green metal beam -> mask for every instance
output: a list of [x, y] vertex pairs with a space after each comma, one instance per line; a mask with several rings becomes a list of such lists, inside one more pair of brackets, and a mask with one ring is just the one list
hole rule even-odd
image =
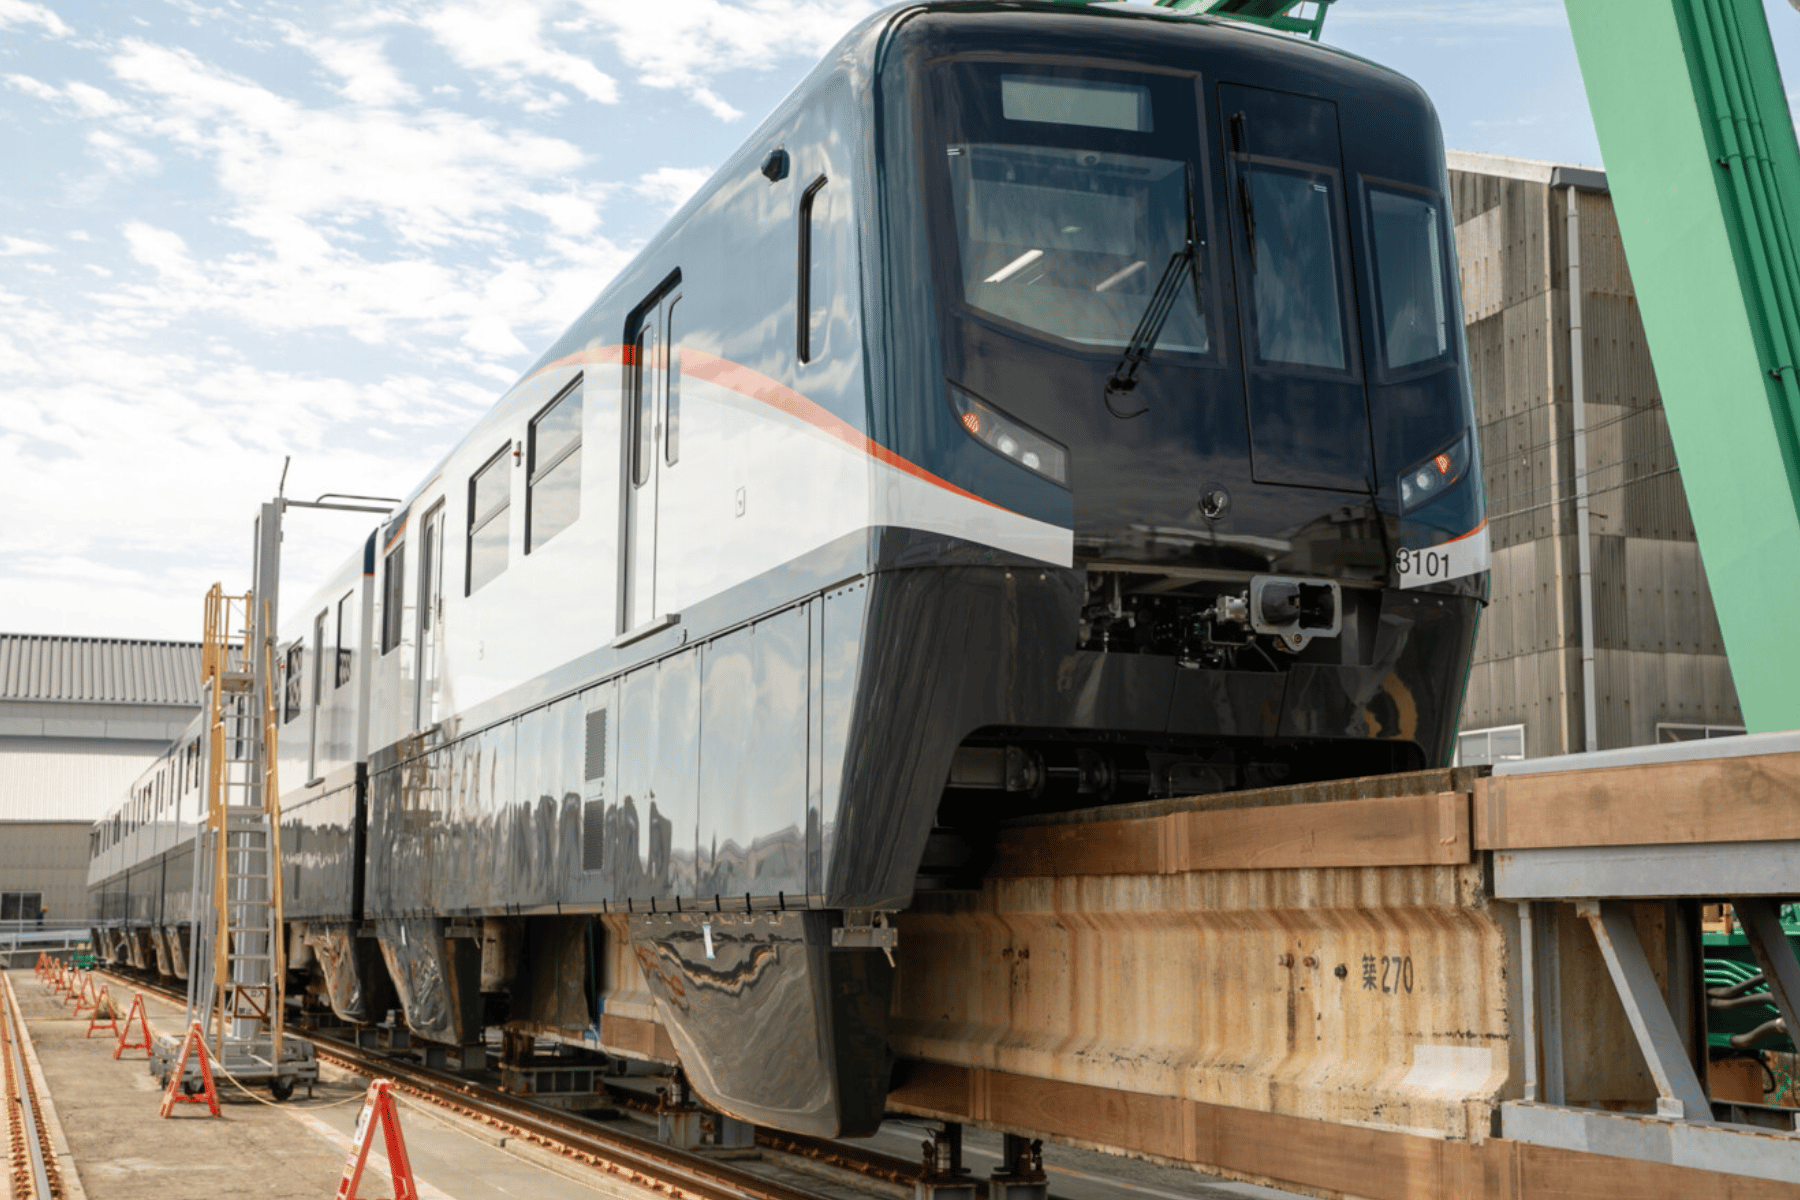
[[1800, 606], [1800, 258], [1800, 156], [1762, 6], [1757, 0], [1566, 0], [1572, 32], [1666, 413], [1743, 712], [1750, 731], [1800, 728], [1800, 642], [1791, 617]]
[[[1227, 17], [1263, 25], [1277, 30], [1307, 34], [1314, 42], [1319, 40], [1327, 11], [1334, 0], [1154, 0], [1157, 5], [1179, 11]], [[1300, 10], [1311, 5], [1311, 16], [1294, 15]]]

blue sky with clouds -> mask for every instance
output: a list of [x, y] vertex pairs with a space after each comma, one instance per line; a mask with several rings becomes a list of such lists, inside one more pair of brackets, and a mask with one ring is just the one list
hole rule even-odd
[[[878, 5], [852, 0], [0, 0], [0, 464], [0, 630], [191, 639], [199, 635], [202, 591], [216, 579], [241, 588], [248, 579], [250, 522], [292, 454], [289, 494], [406, 492], [845, 30]], [[1435, 97], [1451, 147], [1592, 164], [1599, 160], [1562, 8], [1558, 0], [1340, 0], [1327, 23], [1327, 40], [1413, 75]], [[358, 544], [367, 518], [295, 512], [288, 523], [286, 588], [302, 591]], [[1791, 93], [1800, 90], [1800, 16], [1783, 0], [1765, 0]]]

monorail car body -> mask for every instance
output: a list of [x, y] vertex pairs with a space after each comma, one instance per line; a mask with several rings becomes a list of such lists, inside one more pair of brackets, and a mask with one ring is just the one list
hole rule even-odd
[[826, 1135], [872, 1130], [886, 1093], [892, 914], [923, 888], [969, 886], [995, 824], [1034, 811], [1420, 767], [1447, 760], [1486, 580], [1485, 529], [1437, 120], [1415, 84], [1346, 54], [1240, 25], [1139, 10], [936, 2], [887, 10], [851, 32], [312, 600], [284, 605], [281, 752], [287, 913], [308, 969], [345, 1019], [374, 1021], [395, 996], [418, 1035], [467, 1044], [492, 1023], [628, 1055], [677, 1058], [704, 1100], [753, 1122]]

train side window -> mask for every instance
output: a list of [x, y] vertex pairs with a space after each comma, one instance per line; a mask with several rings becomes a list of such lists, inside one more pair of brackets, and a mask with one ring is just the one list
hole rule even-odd
[[349, 682], [351, 676], [352, 652], [349, 642], [350, 630], [350, 604], [352, 596], [348, 593], [338, 601], [336, 608], [335, 672], [334, 688], [340, 688]]
[[1398, 370], [1441, 358], [1449, 350], [1445, 250], [1439, 206], [1431, 194], [1370, 186], [1367, 191], [1383, 361], [1387, 370]]
[[823, 277], [826, 255], [814, 253], [815, 242], [814, 227], [825, 216], [822, 194], [828, 183], [828, 177], [821, 175], [806, 188], [800, 202], [799, 222], [796, 321], [797, 355], [800, 362], [810, 362], [824, 348], [825, 316], [829, 296]]
[[313, 642], [314, 652], [311, 667], [311, 685], [312, 703], [315, 708], [323, 702], [324, 696], [323, 678], [324, 638], [328, 611], [321, 611], [315, 618], [313, 633]]
[[1245, 214], [1251, 240], [1257, 358], [1263, 362], [1339, 370], [1347, 368], [1342, 298], [1335, 220], [1334, 174], [1248, 163], [1242, 169]]
[[666, 323], [666, 398], [665, 461], [672, 466], [679, 461], [679, 413], [681, 362], [681, 344], [677, 336], [676, 313], [680, 299], [679, 294], [669, 300]]
[[303, 642], [296, 642], [286, 650], [283, 677], [283, 723], [289, 723], [297, 718], [301, 710], [303, 694], [302, 687]]
[[529, 464], [526, 503], [526, 553], [530, 553], [579, 518], [583, 379], [579, 377], [531, 422], [529, 436]]
[[633, 412], [631, 480], [634, 486], [641, 486], [649, 481], [654, 451], [655, 392], [653, 368], [656, 348], [656, 325], [654, 309], [642, 322], [632, 349]]
[[383, 598], [381, 643], [381, 653], [385, 655], [397, 647], [401, 640], [404, 593], [405, 545], [401, 543], [388, 553], [384, 561]]
[[470, 595], [503, 572], [508, 562], [508, 515], [510, 507], [510, 479], [509, 470], [511, 442], [504, 446], [471, 477], [469, 488], [469, 522], [467, 538], [467, 573], [464, 595]]

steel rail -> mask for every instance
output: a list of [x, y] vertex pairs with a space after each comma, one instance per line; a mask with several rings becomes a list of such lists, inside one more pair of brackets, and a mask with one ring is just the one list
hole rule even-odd
[[705, 1200], [823, 1200], [822, 1194], [786, 1185], [738, 1166], [603, 1127], [454, 1075], [372, 1054], [332, 1038], [308, 1034], [319, 1056], [361, 1073], [393, 1077], [397, 1089], [493, 1125], [515, 1131], [534, 1142], [648, 1186]]
[[[9, 1156], [14, 1166], [11, 1191], [19, 1199], [51, 1200], [56, 1193], [44, 1153], [44, 1133], [34, 1100], [33, 1087], [23, 1051], [25, 1025], [9, 976], [0, 973], [5, 995], [0, 999], [0, 1039], [5, 1041], [6, 1099], [12, 1144]], [[21, 1186], [26, 1163], [29, 1168], [31, 1193], [25, 1193]], [[19, 1155], [21, 1141], [25, 1154]]]
[[[668, 1194], [700, 1200], [824, 1200], [823, 1194], [787, 1185], [726, 1161], [666, 1146], [649, 1138], [611, 1129], [459, 1076], [378, 1054], [325, 1035], [291, 1030], [286, 1035], [311, 1041], [319, 1057], [363, 1075], [392, 1078], [398, 1091], [519, 1135], [531, 1142]], [[850, 1174], [909, 1184], [919, 1175], [919, 1164], [836, 1142], [758, 1128], [757, 1143], [777, 1152], [827, 1163]], [[179, 1004], [183, 998], [154, 983], [118, 975], [121, 981]], [[609, 1101], [630, 1107], [631, 1099], [614, 1095]]]

